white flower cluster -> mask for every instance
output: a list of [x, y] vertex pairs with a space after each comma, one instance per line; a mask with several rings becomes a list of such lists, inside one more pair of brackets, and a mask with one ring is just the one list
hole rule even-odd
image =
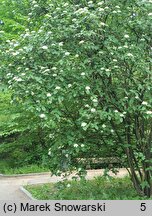
[[93, 113], [97, 111], [96, 110], [95, 108], [91, 108], [91, 112]]
[[52, 67], [52, 70], [57, 70], [57, 68], [56, 67]]
[[82, 122], [81, 125], [81, 127], [86, 127], [87, 125], [87, 123], [86, 122]]
[[151, 115], [152, 115], [152, 111], [147, 111], [146, 114]]
[[100, 12], [103, 12], [104, 10], [104, 8], [98, 8], [99, 13]]
[[41, 47], [43, 50], [47, 50], [48, 48], [49, 47], [45, 45]]
[[98, 99], [95, 98], [91, 100], [95, 103], [98, 103]]
[[87, 86], [85, 87], [86, 91], [89, 91], [91, 89], [89, 88], [91, 87]]
[[127, 53], [127, 56], [130, 57], [134, 57], [132, 53]]
[[18, 82], [21, 82], [23, 80], [19, 77], [16, 77], [16, 76], [12, 79]]
[[56, 86], [55, 88], [56, 90], [60, 90], [62, 88], [60, 86]]
[[78, 43], [81, 44], [85, 43], [84, 42], [84, 40], [82, 40]]
[[71, 54], [69, 52], [65, 52], [65, 56], [69, 56]]
[[144, 101], [143, 100], [142, 105], [148, 105], [148, 102]]
[[77, 54], [74, 56], [77, 58], [80, 56]]
[[126, 34], [125, 33], [124, 38], [128, 39], [129, 37], [130, 36]]
[[88, 13], [88, 8], [85, 7], [83, 8], [78, 9], [75, 13], [78, 14]]
[[42, 113], [43, 114], [38, 115], [41, 116], [39, 117], [43, 119], [46, 118], [46, 115]]
[[51, 147], [48, 152], [49, 157], [51, 154]]
[[104, 1], [102, 1], [96, 4], [99, 6], [100, 6], [104, 4]]
[[51, 97], [52, 96], [51, 93], [47, 93], [47, 97]]

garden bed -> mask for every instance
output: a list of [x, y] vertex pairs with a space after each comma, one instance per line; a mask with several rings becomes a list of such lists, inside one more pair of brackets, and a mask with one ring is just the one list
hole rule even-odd
[[130, 180], [128, 177], [122, 178], [112, 178], [98, 177], [91, 180], [84, 180], [76, 181], [76, 180], [54, 183], [35, 185], [30, 185], [26, 186], [26, 189], [31, 193], [33, 197], [39, 200], [137, 200], [148, 199], [145, 197], [141, 197], [136, 193]]

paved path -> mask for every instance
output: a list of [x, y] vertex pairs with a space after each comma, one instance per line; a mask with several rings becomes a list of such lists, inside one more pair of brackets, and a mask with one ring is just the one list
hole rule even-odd
[[[22, 191], [21, 193], [20, 189], [19, 189], [21, 185], [34, 184], [39, 184], [43, 183], [56, 182], [62, 180], [62, 178], [61, 177], [57, 177], [55, 176], [51, 177], [50, 173], [45, 173], [40, 175], [36, 175], [20, 176], [20, 175], [12, 177], [0, 176], [0, 200], [29, 200], [29, 196], [28, 198]], [[87, 173], [87, 179], [90, 179], [96, 176], [102, 175], [103, 174], [103, 170], [88, 170]], [[128, 174], [127, 173], [126, 169], [120, 169], [119, 173], [118, 173], [117, 177], [123, 177]], [[111, 173], [112, 176], [116, 176], [115, 175]]]

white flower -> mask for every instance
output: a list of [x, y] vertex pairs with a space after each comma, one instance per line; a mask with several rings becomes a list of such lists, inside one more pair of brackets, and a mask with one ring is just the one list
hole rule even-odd
[[85, 43], [84, 42], [84, 40], [82, 40], [78, 43], [81, 44]]
[[139, 99], [139, 96], [135, 96], [135, 99]]
[[149, 13], [148, 16], [152, 16], [152, 13]]
[[51, 155], [51, 151], [49, 149], [48, 155]]
[[99, 101], [96, 99], [91, 100], [95, 103], [97, 103]]
[[58, 75], [56, 74], [51, 75], [54, 77], [55, 77]]
[[33, 6], [35, 8], [40, 6], [36, 4]]
[[78, 146], [78, 144], [74, 144], [74, 147], [77, 148]]
[[106, 68], [102, 67], [101, 70], [104, 70]]
[[55, 89], [58, 90], [62, 88], [58, 86], [57, 85]]
[[152, 111], [147, 111], [146, 114], [151, 115], [152, 113]]
[[76, 22], [77, 20], [75, 17], [73, 20], [72, 18], [72, 22]]
[[120, 6], [115, 6], [115, 8], [120, 9]]
[[78, 172], [79, 172], [83, 169], [80, 168], [78, 168]]
[[126, 45], [122, 46], [125, 48], [128, 48], [128, 46]]
[[81, 127], [85, 127], [87, 124], [88, 123], [82, 122], [81, 125]]
[[52, 67], [52, 70], [57, 70], [57, 68], [56, 67]]
[[67, 188], [71, 187], [71, 185], [69, 184], [67, 184]]
[[87, 91], [91, 89], [89, 88], [91, 87], [87, 86], [85, 88]]
[[38, 33], [42, 33], [43, 31], [41, 28], [38, 32]]
[[113, 62], [117, 62], [117, 59], [113, 59]]
[[106, 24], [102, 22], [100, 22], [101, 27], [102, 26], [106, 26]]
[[48, 48], [49, 47], [45, 45], [41, 47], [42, 49], [47, 50]]
[[107, 72], [112, 71], [109, 69], [104, 70]]
[[148, 104], [145, 100], [144, 102], [143, 100], [142, 105], [148, 105]]
[[72, 88], [72, 84], [68, 84], [69, 89], [71, 86]]
[[124, 117], [124, 113], [123, 115], [121, 112], [120, 117]]
[[97, 109], [93, 108], [91, 110], [92, 113], [96, 112], [96, 110]]
[[40, 114], [40, 118], [45, 118], [47, 116], [44, 114]]
[[63, 46], [63, 42], [61, 42], [60, 41], [59, 46]]
[[98, 9], [100, 12], [104, 11], [104, 8], [100, 8]]
[[125, 34], [124, 37], [125, 38], [129, 38], [129, 35]]
[[133, 57], [133, 54], [131, 53], [127, 53], [128, 58], [129, 57]]
[[114, 110], [115, 113], [118, 113], [118, 110]]
[[114, 131], [115, 130], [111, 129], [111, 133], [114, 133]]
[[69, 52], [65, 52], [65, 56], [69, 56], [71, 54]]
[[45, 73], [50, 71], [50, 69], [47, 69], [43, 71]]
[[49, 138], [51, 139], [54, 138], [54, 134], [49, 134]]
[[106, 128], [106, 125], [104, 124], [103, 123], [102, 128]]
[[70, 156], [68, 154], [64, 154], [66, 155], [64, 156], [68, 158]]
[[87, 104], [84, 106], [87, 108], [89, 108], [89, 105]]
[[12, 55], [15, 56], [19, 54], [18, 50], [17, 52], [13, 52]]
[[81, 144], [82, 149], [85, 145], [83, 144]]
[[31, 93], [32, 97], [34, 94], [33, 90]]
[[82, 71], [81, 76], [85, 76], [85, 73], [83, 72]]
[[74, 56], [77, 58], [80, 56], [77, 54]]
[[17, 78], [16, 80], [17, 82], [21, 82], [23, 80], [21, 78]]
[[124, 115], [126, 115], [126, 112], [123, 112]]
[[51, 97], [51, 94], [49, 93], [47, 93], [47, 97]]
[[66, 3], [65, 2], [64, 7], [66, 7], [70, 4]]
[[105, 2], [102, 1], [96, 4], [99, 5], [99, 6], [103, 4]]

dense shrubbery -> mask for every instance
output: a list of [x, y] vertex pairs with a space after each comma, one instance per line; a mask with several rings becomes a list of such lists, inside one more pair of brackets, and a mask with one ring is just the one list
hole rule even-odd
[[[38, 127], [37, 126], [39, 120], [34, 116], [30, 113], [25, 111], [21, 105], [15, 105], [11, 104], [11, 93], [4, 92], [0, 94], [0, 152], [1, 160], [7, 161], [10, 167], [14, 167], [23, 166], [30, 164], [38, 164], [40, 165], [44, 163], [44, 155], [48, 156], [47, 155], [48, 148], [46, 147], [45, 138], [45, 132]], [[32, 131], [31, 129], [32, 126]]]
[[[151, 96], [152, 90], [151, 83], [152, 79], [151, 70], [151, 61], [150, 57], [151, 53], [151, 1], [140, 1], [136, 0], [126, 1], [119, 0], [103, 1], [71, 1], [67, 2], [63, 1], [58, 2], [53, 1], [34, 1], [31, 3], [32, 7], [28, 20], [29, 26], [24, 34], [21, 34], [19, 39], [15, 41], [7, 41], [2, 52], [3, 59], [8, 65], [3, 65], [2, 70], [9, 88], [13, 91], [13, 96], [12, 101], [16, 103], [22, 103], [27, 112], [36, 120], [36, 126], [44, 136], [46, 145], [50, 147], [48, 154], [50, 155], [50, 167], [52, 172], [58, 174], [63, 171], [70, 171], [76, 168], [80, 173], [83, 171], [81, 163], [77, 163], [77, 157], [88, 157], [117, 156], [122, 158], [130, 169], [129, 173], [136, 189], [139, 194], [150, 196], [152, 192], [151, 148], [152, 136], [152, 100]], [[30, 124], [30, 130], [35, 132], [35, 124]], [[33, 20], [39, 20], [33, 28]]]

